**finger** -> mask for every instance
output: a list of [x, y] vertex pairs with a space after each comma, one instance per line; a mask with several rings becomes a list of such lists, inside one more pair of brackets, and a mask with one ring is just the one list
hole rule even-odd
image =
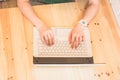
[[81, 35], [80, 38], [79, 44], [81, 44], [82, 40], [83, 40], [83, 37]]
[[53, 43], [53, 39], [51, 35], [51, 33], [47, 33], [49, 34], [47, 35], [49, 39], [48, 40], [49, 43], [48, 43], [50, 47]]
[[74, 43], [72, 41], [71, 43], [71, 47], [73, 50], [74, 47]]
[[76, 37], [74, 33], [72, 36], [72, 41], [70, 42], [74, 42], [76, 39]]
[[78, 46], [80, 43], [80, 36], [78, 36]]
[[74, 35], [72, 36], [71, 47], [72, 49], [76, 47], [75, 46], [76, 36]]
[[55, 40], [54, 35], [52, 31], [50, 31], [51, 41], [51, 45], [53, 45]]
[[45, 45], [49, 45], [49, 39], [47, 35], [47, 32], [44, 36], [44, 42], [47, 44]]
[[85, 35], [82, 36], [82, 41], [85, 41]]
[[48, 40], [48, 44], [50, 47], [52, 42], [51, 38], [50, 33], [47, 34]]
[[75, 45], [75, 50], [79, 45], [79, 41], [80, 37], [78, 35], [76, 38]]
[[41, 40], [41, 41], [44, 45], [45, 44], [44, 37], [42, 35]]
[[75, 41], [71, 46], [72, 49], [75, 49]]

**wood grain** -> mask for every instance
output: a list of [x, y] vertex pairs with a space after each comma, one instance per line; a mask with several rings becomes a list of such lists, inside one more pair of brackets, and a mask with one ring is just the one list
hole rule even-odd
[[[80, 71], [86, 69], [84, 68], [86, 67], [77, 67], [79, 66], [73, 67], [33, 67], [32, 62], [32, 52], [33, 38], [32, 40], [33, 34], [33, 26], [21, 13], [18, 8], [8, 8], [6, 9], [0, 9], [0, 80], [35, 80], [34, 73], [33, 71], [37, 70], [37, 76], [40, 78], [38, 80], [42, 79], [43, 80], [67, 80], [65, 79], [74, 80], [84, 80], [84, 78], [89, 74], [86, 74], [83, 78], [81, 75]], [[91, 35], [92, 47], [94, 58], [95, 63], [107, 63], [105, 64], [107, 65], [103, 66], [92, 67], [92, 69], [88, 69], [91, 67], [86, 68], [88, 70], [94, 70], [94, 76], [95, 80], [120, 80], [120, 31], [117, 24], [113, 13], [109, 4], [108, 0], [101, 0], [101, 6], [99, 11], [95, 18], [91, 21], [88, 27], [89, 27]], [[75, 2], [77, 3], [69, 3], [49, 5], [35, 6], [33, 7], [35, 11], [35, 12], [48, 26], [53, 27], [73, 27], [76, 22], [82, 17], [85, 10], [85, 3]]]

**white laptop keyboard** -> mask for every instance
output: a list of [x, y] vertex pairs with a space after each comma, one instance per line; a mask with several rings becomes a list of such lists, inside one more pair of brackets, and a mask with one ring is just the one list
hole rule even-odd
[[77, 49], [71, 49], [71, 48], [68, 41], [68, 36], [71, 29], [69, 28], [54, 28], [53, 30], [55, 38], [55, 44], [52, 46], [47, 46], [43, 44], [42, 43], [40, 39], [39, 33], [38, 32], [36, 28], [34, 28], [33, 41], [33, 56], [36, 57], [92, 57], [92, 52], [91, 47], [90, 36], [88, 28], [86, 27], [85, 29], [84, 27], [85, 41], [81, 43]]

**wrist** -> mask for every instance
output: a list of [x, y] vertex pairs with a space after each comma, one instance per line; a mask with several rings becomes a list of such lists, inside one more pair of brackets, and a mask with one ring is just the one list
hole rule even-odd
[[42, 22], [38, 22], [38, 23], [34, 25], [38, 30], [42, 27], [44, 27], [44, 23]]
[[81, 24], [77, 24], [76, 28], [80, 30], [84, 30], [85, 26], [84, 28]]
[[87, 27], [88, 25], [88, 24], [87, 20], [83, 19], [82, 19], [77, 23], [79, 24], [83, 27]]
[[33, 25], [35, 26], [37, 30], [38, 30], [43, 26]]

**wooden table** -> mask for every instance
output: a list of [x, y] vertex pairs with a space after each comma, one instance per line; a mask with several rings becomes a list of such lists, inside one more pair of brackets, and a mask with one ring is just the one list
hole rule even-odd
[[119, 7], [120, 9], [119, 3], [120, 5], [120, 0], [111, 0], [111, 5], [114, 12], [116, 18], [119, 25], [120, 28], [120, 12]]
[[[33, 39], [32, 41], [33, 26], [21, 13], [18, 8], [9, 8], [7, 9], [0, 9], [0, 80], [34, 80], [34, 76], [33, 76], [32, 72], [34, 68], [32, 66], [32, 49]], [[120, 80], [120, 31], [117, 24], [110, 6], [108, 0], [101, 0], [101, 6], [99, 11], [97, 15], [91, 22], [89, 25], [89, 30], [90, 28], [92, 46], [93, 54], [95, 63], [106, 63], [106, 65], [101, 67], [94, 67], [95, 73], [94, 78], [95, 76], [95, 80]], [[50, 26], [61, 27], [72, 27], [77, 20], [81, 18], [83, 14], [85, 9], [83, 1], [85, 0], [80, 0], [82, 1], [81, 3], [75, 2], [77, 3], [69, 3], [50, 5], [34, 6], [34, 9], [37, 15]], [[40, 67], [41, 75], [41, 80], [70, 80], [80, 80], [78, 71], [80, 67], [75, 66], [77, 67]], [[66, 75], [62, 75], [63, 72], [64, 74], [66, 70], [67, 71]], [[56, 72], [57, 69], [57, 74]]]

